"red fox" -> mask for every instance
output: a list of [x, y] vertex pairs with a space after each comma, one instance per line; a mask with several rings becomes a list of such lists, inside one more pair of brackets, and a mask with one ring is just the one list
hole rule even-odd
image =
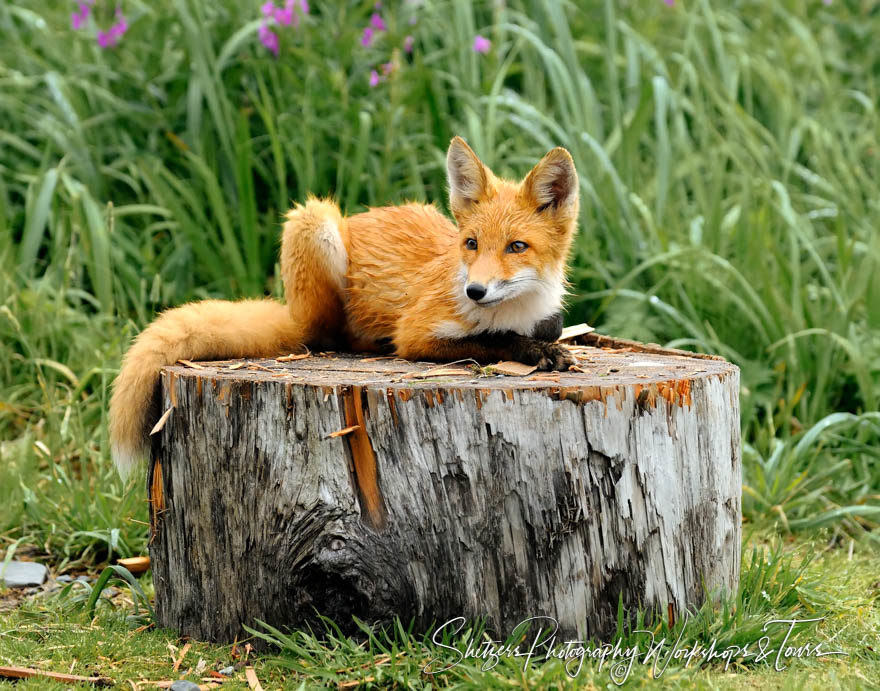
[[148, 430], [158, 417], [156, 390], [161, 367], [183, 360], [277, 356], [307, 347], [393, 353], [403, 358], [448, 361], [470, 358], [485, 363], [516, 359], [544, 370], [565, 370], [575, 362], [567, 349], [555, 342], [561, 333], [566, 262], [577, 224], [580, 191], [573, 161], [566, 149], [556, 148], [545, 155], [520, 184], [499, 179], [484, 165], [462, 138], [454, 137], [447, 152], [449, 202], [457, 227], [432, 205], [415, 204], [378, 208], [344, 218], [334, 202], [312, 198], [288, 212], [283, 229], [280, 260], [287, 305], [271, 299], [237, 301], [205, 300], [166, 311], [137, 337], [124, 359], [114, 385], [110, 408], [110, 438], [114, 461], [123, 477], [148, 453]]

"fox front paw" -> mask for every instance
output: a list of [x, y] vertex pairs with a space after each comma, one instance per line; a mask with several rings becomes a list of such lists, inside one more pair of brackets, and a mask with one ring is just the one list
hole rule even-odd
[[567, 348], [559, 343], [531, 340], [523, 346], [519, 359], [528, 364], [535, 365], [540, 371], [566, 371], [577, 362]]

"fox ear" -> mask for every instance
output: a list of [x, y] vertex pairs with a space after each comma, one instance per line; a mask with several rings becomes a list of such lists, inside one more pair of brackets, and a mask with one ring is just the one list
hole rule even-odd
[[461, 137], [456, 136], [452, 139], [447, 154], [447, 176], [449, 187], [450, 207], [454, 215], [465, 209], [470, 204], [477, 201], [484, 196], [489, 183], [489, 171], [472, 150]]
[[572, 211], [577, 212], [579, 197], [578, 176], [571, 156], [565, 148], [557, 147], [546, 154], [525, 178], [522, 187], [522, 193], [541, 211], [548, 209]]

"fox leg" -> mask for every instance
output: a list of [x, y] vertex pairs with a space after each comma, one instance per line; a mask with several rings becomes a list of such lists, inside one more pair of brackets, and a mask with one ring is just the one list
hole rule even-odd
[[400, 323], [394, 343], [397, 354], [405, 359], [425, 359], [441, 361], [449, 361], [473, 359], [484, 365], [501, 360], [513, 360], [536, 366], [541, 370], [555, 370], [564, 371], [577, 362], [567, 349], [559, 343], [521, 335], [510, 331], [502, 332], [484, 333], [460, 338], [414, 338], [412, 333], [417, 333], [413, 328], [407, 329], [406, 324]]
[[563, 329], [563, 317], [562, 310], [556, 313], [547, 317], [538, 323], [534, 328], [530, 337], [542, 341], [554, 342], [558, 340], [562, 333]]
[[335, 347], [344, 336], [345, 324], [343, 294], [347, 284], [348, 260], [347, 245], [348, 229], [339, 209], [333, 202], [313, 198], [289, 211], [283, 230], [280, 259], [282, 275], [290, 318], [302, 328], [304, 343], [317, 348]]

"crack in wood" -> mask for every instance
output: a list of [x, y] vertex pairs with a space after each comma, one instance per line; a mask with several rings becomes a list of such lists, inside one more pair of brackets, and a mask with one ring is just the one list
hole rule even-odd
[[368, 434], [363, 406], [363, 398], [364, 390], [362, 386], [343, 387], [341, 395], [346, 426], [354, 429], [344, 437], [353, 463], [355, 480], [359, 497], [362, 504], [362, 517], [369, 526], [376, 530], [385, 529], [387, 522], [387, 513], [379, 487], [376, 457]]

